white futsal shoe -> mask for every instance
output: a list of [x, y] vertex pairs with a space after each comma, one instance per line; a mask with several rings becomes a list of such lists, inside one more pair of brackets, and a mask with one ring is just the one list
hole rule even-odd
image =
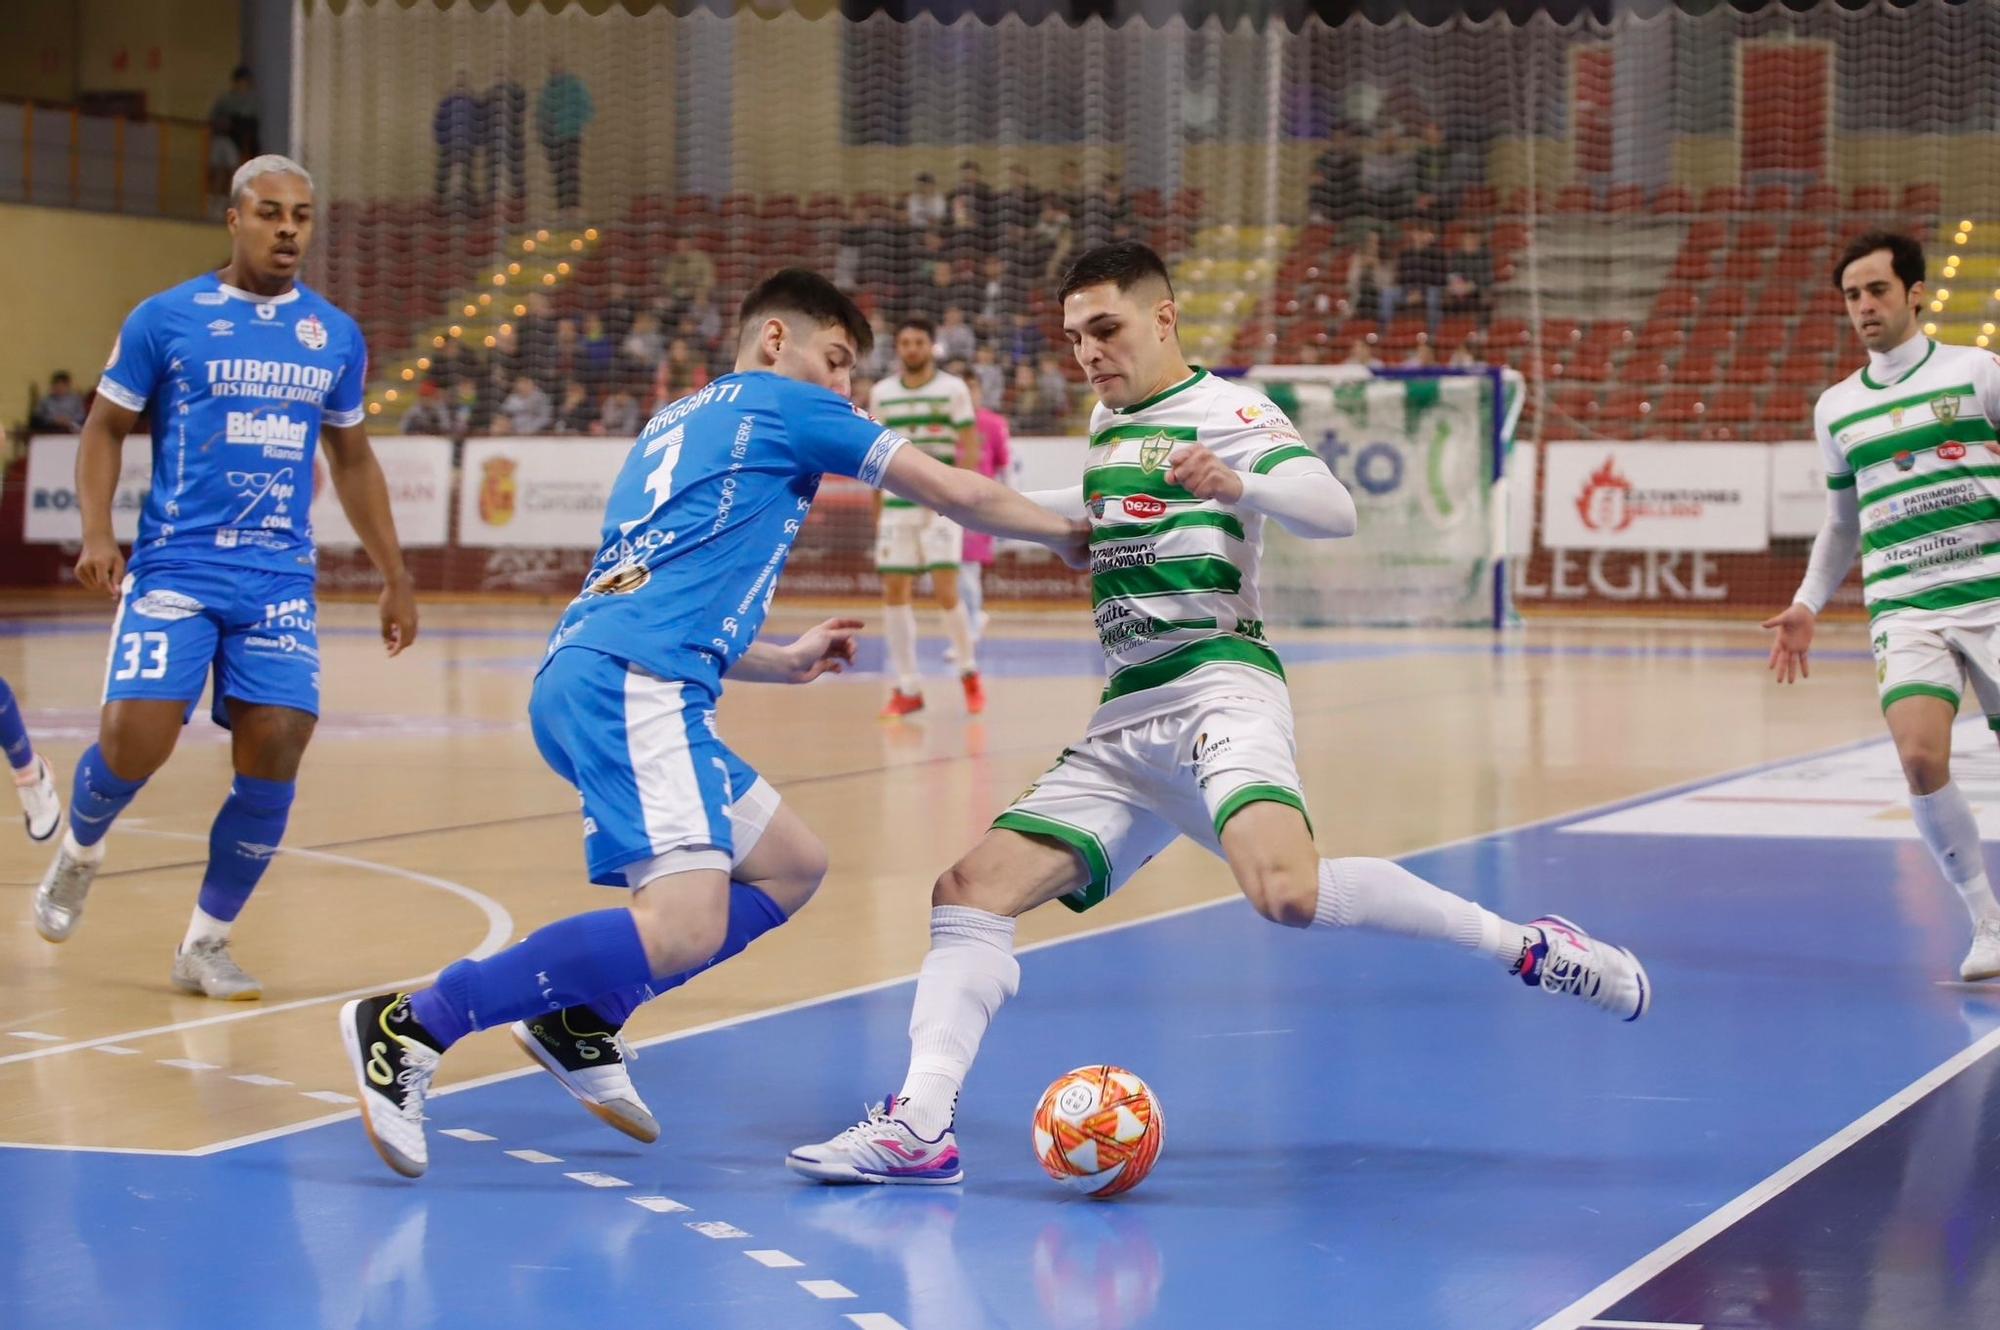
[[33, 904], [33, 915], [36, 931], [44, 940], [54, 943], [65, 942], [80, 921], [86, 899], [104, 858], [103, 842], [73, 854], [70, 843], [71, 837], [65, 836], [57, 854], [38, 885]]
[[261, 983], [242, 969], [230, 954], [228, 939], [212, 938], [198, 941], [177, 951], [171, 974], [172, 986], [183, 992], [226, 1001], [244, 1001], [260, 999], [262, 995]]
[[1627, 1022], [1636, 1021], [1650, 1010], [1653, 989], [1642, 965], [1630, 950], [1593, 939], [1574, 923], [1553, 914], [1531, 921], [1528, 926], [1540, 934], [1541, 941], [1528, 947], [1510, 971], [1528, 985], [1552, 994], [1574, 996]]
[[828, 1184], [893, 1184], [946, 1185], [960, 1182], [963, 1176], [953, 1130], [948, 1126], [936, 1140], [925, 1140], [893, 1113], [901, 1105], [892, 1095], [884, 1104], [870, 1107], [863, 1121], [821, 1144], [798, 1147], [786, 1158], [787, 1167], [805, 1177]]
[[30, 840], [44, 842], [54, 835], [61, 822], [62, 806], [53, 771], [46, 758], [37, 754], [35, 768], [24, 776], [16, 773], [16, 792], [22, 807], [25, 827]]
[[1977, 924], [1971, 946], [1960, 967], [1960, 976], [1963, 981], [1976, 982], [2000, 978], [2000, 918], [1988, 918]]
[[661, 1136], [660, 1124], [640, 1097], [629, 1075], [629, 1064], [636, 1057], [619, 1032], [574, 1028], [602, 1021], [579, 1009], [575, 1018], [569, 1010], [512, 1024], [509, 1031], [520, 1048], [549, 1072], [593, 1115], [622, 1133], [649, 1145]]
[[342, 1040], [356, 1077], [362, 1124], [378, 1154], [396, 1173], [413, 1178], [423, 1175], [428, 1164], [424, 1104], [442, 1055], [411, 1013], [407, 994], [392, 993], [346, 1002], [339, 1015]]

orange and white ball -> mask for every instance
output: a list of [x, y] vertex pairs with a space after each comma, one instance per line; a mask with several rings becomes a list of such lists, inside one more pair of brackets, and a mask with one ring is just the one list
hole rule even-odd
[[1035, 1152], [1046, 1173], [1065, 1186], [1102, 1199], [1130, 1190], [1146, 1177], [1158, 1160], [1165, 1129], [1160, 1105], [1147, 1085], [1137, 1075], [1112, 1065], [1080, 1067], [1057, 1079], [1044, 1094], [1035, 1114], [1033, 1128]]

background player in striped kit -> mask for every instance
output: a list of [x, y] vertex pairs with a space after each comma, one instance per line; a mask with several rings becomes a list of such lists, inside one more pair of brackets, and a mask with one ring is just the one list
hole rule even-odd
[[[316, 724], [319, 702], [315, 555], [309, 517], [317, 442], [324, 436], [330, 481], [385, 586], [379, 604], [382, 640], [391, 657], [408, 647], [418, 631], [413, 583], [405, 570], [382, 473], [364, 430], [366, 350], [358, 324], [295, 277], [314, 234], [312, 179], [290, 158], [266, 154], [236, 172], [226, 220], [233, 248], [229, 264], [143, 301], [128, 318], [114, 347], [79, 444], [76, 488], [85, 532], [76, 576], [88, 588], [118, 597], [98, 740], [84, 753], [74, 777], [70, 828], [36, 892], [33, 921], [44, 940], [64, 942], [76, 928], [104, 854], [104, 833], [171, 753], [213, 673], [212, 716], [231, 731], [235, 781], [214, 823], [200, 894], [170, 974], [176, 989], [217, 998], [253, 999], [263, 990], [228, 953], [229, 932], [283, 839], [300, 761]], [[153, 472], [129, 573], [111, 524], [123, 443], [144, 410], [153, 420]]]
[[963, 1176], [952, 1126], [958, 1093], [992, 1017], [1020, 983], [1013, 947], [1016, 916], [1054, 899], [1079, 912], [1101, 902], [1181, 835], [1223, 857], [1244, 894], [1263, 917], [1295, 928], [1361, 928], [1453, 943], [1478, 952], [1526, 983], [1634, 1021], [1649, 1008], [1651, 988], [1636, 958], [1551, 915], [1516, 925], [1383, 859], [1318, 857], [1297, 772], [1290, 702], [1281, 661], [1266, 642], [1256, 582], [1265, 519], [1309, 539], [1341, 538], [1357, 529], [1353, 499], [1267, 397], [1188, 365], [1179, 347], [1175, 299], [1166, 266], [1150, 248], [1128, 240], [1087, 252], [1070, 270], [1060, 289], [1065, 332], [1101, 403], [1092, 415], [1089, 457], [1079, 488], [1030, 496], [1091, 523], [1093, 601], [1108, 683], [1087, 731], [935, 885], [930, 948], [921, 970], [910, 1025], [912, 1055], [904, 1085], [856, 1126], [787, 1158], [792, 1170], [825, 1183], [954, 1183]]
[[[884, 593], [884, 634], [896, 683], [882, 714], [886, 719], [912, 714], [925, 706], [917, 654], [918, 635], [913, 600], [916, 581], [928, 572], [945, 622], [951, 652], [959, 673], [968, 713], [980, 714], [986, 701], [977, 667], [970, 619], [957, 591], [964, 533], [952, 520], [891, 494], [878, 493], [876, 562]], [[948, 465], [978, 469], [979, 445], [971, 396], [964, 381], [936, 366], [935, 328], [927, 317], [910, 316], [897, 327], [895, 348], [901, 369], [874, 384], [869, 399], [870, 414], [933, 457]]]
[[1775, 633], [1769, 664], [1781, 684], [1805, 677], [1817, 618], [1860, 553], [1881, 707], [1906, 777], [1914, 820], [1941, 871], [1960, 894], [1973, 924], [1973, 940], [1959, 970], [1964, 981], [2000, 978], [2000, 908], [1990, 887], [1974, 812], [1950, 774], [1951, 731], [1967, 676], [1992, 729], [2000, 730], [2000, 441], [2000, 360], [1983, 349], [1939, 344], [1921, 332], [1918, 315], [1926, 300], [1924, 253], [1915, 238], [1880, 232], [1861, 236], [1838, 258], [1832, 275], [1852, 325], [1868, 353], [1868, 364], [1821, 394], [1813, 416], [1828, 483], [1828, 512], [1792, 606], [1762, 624]]

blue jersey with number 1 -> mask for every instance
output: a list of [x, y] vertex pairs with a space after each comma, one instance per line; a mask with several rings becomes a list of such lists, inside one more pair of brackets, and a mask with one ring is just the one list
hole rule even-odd
[[581, 594], [569, 606], [550, 641], [550, 652], [579, 645], [640, 666], [661, 678], [699, 683], [719, 692], [721, 677], [758, 634], [783, 567], [826, 471], [856, 478], [877, 488], [902, 438], [830, 390], [767, 372], [732, 373], [665, 407], [646, 424], [616, 480], [606, 510], [599, 553]]
[[224, 563], [233, 568], [312, 573], [314, 561], [309, 512], [314, 483], [314, 455], [322, 423], [345, 427], [363, 422], [367, 356], [356, 322], [303, 284], [275, 297], [262, 297], [226, 284], [210, 272], [147, 299], [127, 317], [97, 391], [130, 411], [151, 408], [153, 427], [152, 481], [133, 551], [132, 568], [139, 572], [158, 562]]

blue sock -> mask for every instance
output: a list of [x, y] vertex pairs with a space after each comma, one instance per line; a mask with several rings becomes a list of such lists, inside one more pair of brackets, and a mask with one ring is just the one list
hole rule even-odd
[[11, 689], [4, 679], [0, 679], [0, 750], [4, 750], [8, 764], [16, 771], [27, 771], [34, 764], [34, 751], [22, 716]]
[[650, 968], [636, 922], [628, 909], [617, 908], [573, 916], [542, 927], [520, 943], [483, 961], [461, 960], [443, 970], [435, 986], [411, 995], [410, 1006], [419, 1023], [446, 1048], [468, 1033], [585, 1002], [605, 992], [641, 984], [650, 977]]
[[265, 872], [284, 835], [295, 790], [293, 782], [275, 782], [239, 774], [211, 828], [209, 858], [198, 900], [199, 909], [215, 919], [227, 922], [236, 919]]
[[621, 989], [590, 999], [588, 1008], [604, 1019], [611, 1030], [621, 1029], [637, 1008], [645, 1002], [682, 985], [695, 976], [743, 951], [756, 938], [786, 922], [787, 916], [766, 893], [752, 885], [731, 881], [727, 933], [721, 949], [702, 965], [665, 978]]
[[70, 818], [70, 834], [79, 845], [87, 847], [97, 844], [108, 831], [112, 822], [132, 800], [145, 781], [125, 781], [114, 774], [105, 763], [100, 746], [94, 743], [81, 758], [74, 774]]

